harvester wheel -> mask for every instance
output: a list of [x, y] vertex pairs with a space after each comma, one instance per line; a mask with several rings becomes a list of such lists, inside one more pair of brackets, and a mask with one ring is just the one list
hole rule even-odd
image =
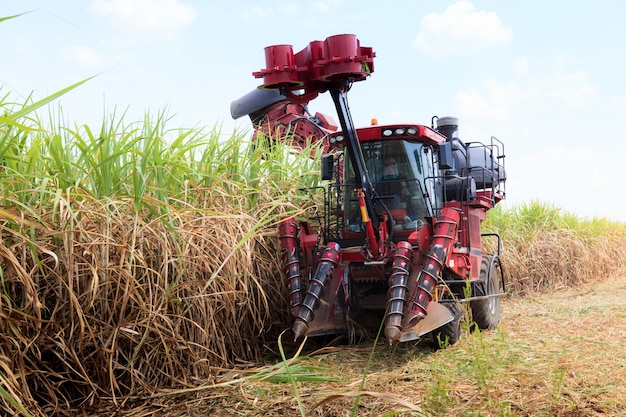
[[437, 329], [432, 332], [435, 348], [438, 349], [457, 343], [461, 339], [462, 331], [462, 325], [463, 311], [461, 305], [457, 303], [445, 303], [444, 305], [450, 310], [454, 318], [452, 321]]
[[[481, 280], [484, 281], [476, 286], [474, 296], [481, 296], [498, 294], [503, 292], [503, 273], [498, 258], [492, 255], [483, 257], [481, 265]], [[472, 313], [472, 318], [480, 330], [492, 330], [497, 328], [500, 320], [501, 297], [491, 297], [486, 299], [477, 300], [470, 302]]]

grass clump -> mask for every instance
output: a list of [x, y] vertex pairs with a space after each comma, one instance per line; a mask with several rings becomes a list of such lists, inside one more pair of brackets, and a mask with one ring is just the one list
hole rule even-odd
[[626, 262], [626, 225], [603, 218], [582, 218], [561, 210], [549, 204], [534, 201], [505, 210], [498, 206], [488, 212], [487, 220], [484, 225], [484, 231], [497, 232], [501, 235], [503, 244], [502, 259], [505, 271], [508, 275], [508, 289], [515, 294], [522, 295], [549, 289], [559, 289], [576, 286], [611, 276], [621, 270]]
[[204, 384], [241, 362], [261, 360], [264, 345], [275, 340], [286, 311], [276, 230], [278, 221], [285, 215], [299, 215], [304, 210], [298, 195], [304, 178], [310, 181], [317, 169], [307, 156], [293, 155], [287, 145], [254, 146], [238, 133], [225, 138], [219, 130], [168, 130], [165, 114], [128, 125], [114, 115], [95, 133], [87, 125], [72, 130], [57, 122], [45, 127], [37, 118], [13, 117], [24, 112], [4, 99], [5, 117], [0, 134], [0, 186], [4, 190], [0, 199], [0, 369], [3, 374], [4, 403], [0, 402], [0, 410], [14, 411], [18, 405], [45, 415], [63, 410], [88, 409], [108, 400], [118, 405], [130, 396]]

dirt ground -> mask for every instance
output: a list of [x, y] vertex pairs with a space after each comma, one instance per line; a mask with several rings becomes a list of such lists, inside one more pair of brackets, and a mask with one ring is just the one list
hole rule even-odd
[[442, 415], [451, 416], [626, 416], [626, 274], [619, 277], [606, 279], [596, 285], [554, 291], [550, 293], [503, 301], [501, 325], [497, 331], [466, 334], [459, 343], [439, 351], [426, 341], [392, 348], [379, 344], [372, 355], [373, 342], [352, 346], [331, 346], [320, 350], [301, 353], [308, 356], [301, 362], [318, 368], [316, 372], [327, 380], [322, 382], [298, 382], [295, 391], [290, 382], [239, 380], [241, 373], [223, 376], [227, 386], [205, 388], [183, 395], [157, 397], [118, 411], [113, 415], [160, 416], [338, 416]]

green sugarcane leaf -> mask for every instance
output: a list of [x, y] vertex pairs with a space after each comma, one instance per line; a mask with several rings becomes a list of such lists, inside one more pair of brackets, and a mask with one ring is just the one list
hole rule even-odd
[[[48, 96], [21, 109], [15, 112], [5, 116], [6, 117], [11, 120], [16, 120], [26, 115], [51, 102], [95, 77], [97, 75], [94, 75], [71, 85], [65, 88], [60, 90], [53, 94]], [[0, 126], [1, 126], [7, 123], [0, 121]]]

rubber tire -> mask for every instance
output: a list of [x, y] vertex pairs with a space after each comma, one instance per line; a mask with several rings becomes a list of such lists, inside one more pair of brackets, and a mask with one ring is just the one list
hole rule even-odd
[[437, 329], [432, 332], [433, 341], [436, 349], [444, 348], [455, 344], [462, 338], [462, 331], [461, 326], [463, 315], [463, 311], [461, 307], [458, 303], [443, 303], [451, 312], [454, 317], [452, 321]]
[[[497, 328], [500, 320], [501, 297], [493, 297], [488, 299], [471, 301], [470, 305], [472, 312], [472, 319], [480, 330], [493, 330]], [[473, 294], [476, 295], [488, 295], [497, 294], [502, 292], [501, 285], [501, 269], [497, 267], [492, 256], [484, 257], [481, 264], [481, 278], [484, 282], [479, 284], [483, 290], [481, 294]]]

